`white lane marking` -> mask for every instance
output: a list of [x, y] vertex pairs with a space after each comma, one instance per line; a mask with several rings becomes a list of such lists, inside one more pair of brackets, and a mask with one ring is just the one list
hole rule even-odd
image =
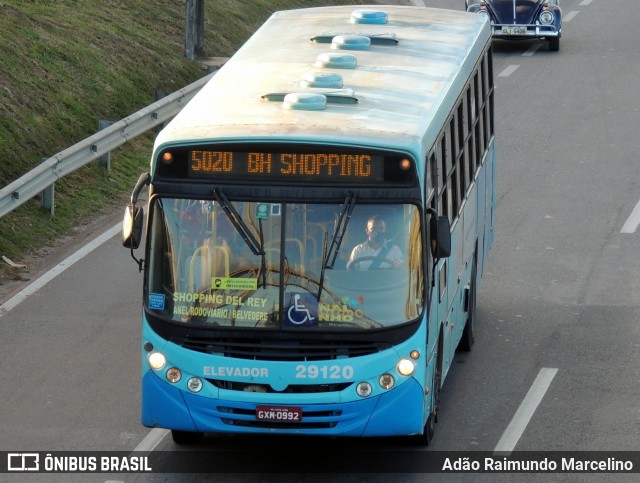
[[562, 17], [562, 21], [564, 22], [568, 22], [570, 21], [577, 16], [580, 12], [578, 11], [572, 11], [567, 14], [567, 15]]
[[153, 428], [148, 434], [142, 441], [133, 451], [134, 452], [142, 451], [147, 452], [151, 452], [155, 450], [155, 449], [169, 433], [169, 430], [158, 428]]
[[502, 72], [497, 75], [500, 77], [508, 77], [520, 67], [520, 65], [516, 65], [512, 64], [512, 65], [507, 66]]
[[636, 230], [640, 224], [640, 200], [636, 205], [628, 219], [627, 219], [620, 232], [622, 233], [631, 234], [635, 233]]
[[533, 44], [528, 50], [521, 55], [524, 57], [534, 56], [535, 52], [541, 48], [542, 44]]
[[579, 5], [582, 6], [589, 6], [587, 5], [591, 4], [592, 0], [582, 0]]
[[542, 368], [500, 439], [495, 447], [494, 452], [503, 452], [510, 453], [515, 447], [534, 413], [550, 385], [554, 377], [558, 370], [557, 368]]
[[[84, 246], [79, 250], [44, 274], [6, 302], [0, 308], [0, 317], [8, 312], [42, 287], [47, 283], [117, 234], [121, 229], [121, 223], [118, 223], [96, 238]], [[138, 446], [132, 451], [142, 451], [151, 452], [159, 445], [169, 432], [168, 430], [157, 428], [153, 428]]]
[[121, 229], [121, 223], [118, 223], [71, 255], [63, 261], [44, 274], [0, 306], [0, 318], [42, 287], [54, 278], [59, 275], [78, 261], [117, 234]]

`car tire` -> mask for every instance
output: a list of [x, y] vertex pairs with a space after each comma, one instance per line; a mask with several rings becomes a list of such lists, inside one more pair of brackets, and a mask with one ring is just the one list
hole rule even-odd
[[558, 37], [552, 37], [548, 39], [549, 41], [549, 50], [553, 52], [555, 52], [559, 51], [560, 43], [560, 38]]

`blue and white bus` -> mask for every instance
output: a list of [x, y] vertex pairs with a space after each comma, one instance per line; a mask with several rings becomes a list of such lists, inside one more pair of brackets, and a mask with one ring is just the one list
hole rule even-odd
[[[156, 138], [149, 173], [141, 176], [125, 214], [122, 239], [144, 272], [142, 327], [142, 424], [171, 430], [176, 443], [190, 442], [206, 433], [256, 433], [359, 437], [408, 435], [425, 444], [433, 437], [441, 387], [457, 349], [469, 350], [473, 343], [477, 288], [492, 244], [495, 195], [494, 93], [490, 26], [486, 16], [442, 9], [384, 6], [384, 11], [341, 6], [276, 12], [217, 73]], [[140, 191], [150, 186], [145, 234], [142, 207], [136, 205]], [[145, 238], [145, 255], [139, 259], [133, 251]]]

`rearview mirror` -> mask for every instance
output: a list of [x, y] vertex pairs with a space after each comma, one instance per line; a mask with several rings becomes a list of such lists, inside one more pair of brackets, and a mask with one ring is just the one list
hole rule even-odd
[[144, 211], [142, 207], [137, 207], [132, 203], [125, 208], [124, 220], [123, 218], [122, 234], [123, 246], [127, 248], [136, 249], [138, 248], [141, 240], [142, 234]]
[[437, 259], [450, 257], [451, 243], [450, 224], [447, 216], [439, 216], [433, 215], [431, 219], [431, 245], [432, 255]]

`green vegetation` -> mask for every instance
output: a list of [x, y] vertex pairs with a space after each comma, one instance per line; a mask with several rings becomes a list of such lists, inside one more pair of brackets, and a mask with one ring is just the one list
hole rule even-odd
[[[100, 119], [119, 120], [155, 101], [155, 91], [172, 92], [196, 80], [205, 73], [203, 67], [184, 58], [184, 1], [146, 0], [4, 0], [0, 2], [0, 187], [4, 187], [49, 157], [95, 133]], [[147, 170], [154, 133], [147, 133], [111, 153], [111, 170], [108, 174], [95, 162], [58, 181], [55, 187], [55, 217], [41, 209], [38, 197], [0, 219], [0, 254], [18, 262], [43, 246], [52, 245], [62, 236], [98, 217], [121, 209], [140, 173]], [[337, 4], [372, 3], [362, 0], [345, 2], [313, 0], [206, 0], [205, 54], [211, 57], [229, 57], [274, 10]], [[16, 277], [20, 274], [0, 261], [0, 277]]]

